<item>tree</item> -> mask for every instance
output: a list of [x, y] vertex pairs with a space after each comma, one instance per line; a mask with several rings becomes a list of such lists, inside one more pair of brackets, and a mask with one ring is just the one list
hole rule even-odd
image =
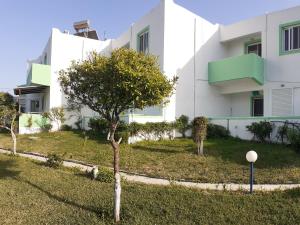
[[108, 137], [114, 152], [115, 199], [114, 204], [114, 217], [117, 223], [120, 219], [120, 203], [121, 189], [119, 168], [120, 154], [120, 150], [119, 141], [115, 140], [115, 136], [116, 130], [120, 121], [120, 115], [134, 109], [138, 109], [142, 110], [146, 107], [165, 104], [174, 89], [177, 77], [170, 80], [161, 73], [157, 61], [157, 57], [140, 53], [130, 49], [122, 49], [113, 50], [111, 56], [105, 56], [92, 52], [87, 59], [83, 61], [73, 62], [69, 69], [60, 71], [60, 82], [63, 90], [69, 101], [76, 102], [87, 106], [91, 109], [96, 112], [109, 123], [109, 133]]
[[193, 122], [193, 128], [194, 140], [197, 144], [197, 151], [198, 155], [203, 155], [203, 143], [206, 137], [207, 131], [207, 129], [208, 119], [204, 117], [196, 117]]
[[8, 93], [6, 93], [0, 92], [0, 128], [2, 128], [8, 130], [11, 134], [11, 135], [13, 142], [13, 154], [16, 154], [16, 150], [17, 140], [14, 130], [15, 126], [15, 121], [18, 114], [17, 108], [13, 98], [13, 96]]
[[179, 133], [181, 133], [182, 137], [185, 138], [186, 136], [186, 131], [190, 129], [191, 127], [189, 123], [189, 117], [184, 115], [181, 115], [180, 117], [176, 119], [176, 127]]
[[45, 118], [48, 119], [52, 122], [55, 122], [57, 125], [57, 129], [60, 130], [61, 126], [65, 121], [66, 120], [65, 117], [64, 108], [60, 107], [52, 107], [49, 112], [45, 112], [41, 115]]

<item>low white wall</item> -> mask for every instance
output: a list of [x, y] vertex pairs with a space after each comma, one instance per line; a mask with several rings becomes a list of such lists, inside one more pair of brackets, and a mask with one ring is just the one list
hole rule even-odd
[[214, 124], [220, 125], [226, 128], [230, 131], [231, 136], [240, 138], [246, 140], [252, 140], [253, 138], [253, 134], [248, 131], [247, 130], [246, 126], [250, 125], [254, 122], [266, 121], [271, 122], [272, 122], [273, 126], [273, 130], [271, 136], [271, 140], [275, 142], [277, 142], [278, 141], [277, 134], [278, 127], [283, 125], [285, 121], [288, 121], [294, 123], [300, 123], [300, 117], [263, 117], [259, 118], [251, 117], [240, 118], [236, 117], [237, 118], [231, 117], [233, 118], [227, 117], [229, 118], [212, 118], [211, 117], [210, 122]]

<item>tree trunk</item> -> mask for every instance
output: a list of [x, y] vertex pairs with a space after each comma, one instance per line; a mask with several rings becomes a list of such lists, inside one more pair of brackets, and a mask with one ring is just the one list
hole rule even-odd
[[9, 130], [11, 131], [11, 135], [13, 140], [13, 153], [15, 156], [16, 152], [17, 142], [16, 135], [15, 135], [13, 130]]
[[200, 155], [200, 143], [201, 142], [197, 141], [197, 154]]
[[120, 168], [120, 164], [119, 166], [120, 160], [120, 149], [119, 144], [115, 141], [114, 136], [117, 126], [117, 124], [112, 124], [111, 128], [110, 137], [111, 144], [113, 148], [114, 152], [114, 175], [115, 179], [114, 190], [115, 188], [114, 197], [114, 220], [117, 224], [120, 220], [120, 215], [121, 197], [121, 177], [119, 172]]
[[14, 132], [14, 125], [16, 117], [17, 116], [14, 116], [11, 124], [10, 130], [12, 139], [13, 139], [13, 152], [14, 156], [16, 154], [17, 140], [16, 136]]
[[205, 141], [201, 140], [200, 143], [200, 155], [203, 155], [204, 154], [203, 149], [203, 142]]

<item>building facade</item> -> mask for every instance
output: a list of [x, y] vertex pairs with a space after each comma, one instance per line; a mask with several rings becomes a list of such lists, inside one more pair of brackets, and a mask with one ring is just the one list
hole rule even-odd
[[[175, 94], [171, 97], [169, 105], [162, 107], [158, 106], [139, 111], [130, 112], [122, 118], [128, 122], [172, 121], [183, 114], [193, 118], [197, 116], [205, 116], [211, 118], [214, 122], [228, 127], [235, 136], [248, 137], [245, 131], [245, 121], [261, 120], [266, 119], [287, 120], [298, 120], [300, 116], [300, 49], [300, 6], [260, 16], [230, 25], [213, 24], [177, 4], [172, 0], [161, 0], [159, 4], [147, 14], [128, 28], [120, 37], [104, 41], [92, 39], [83, 35], [75, 35], [53, 29], [46, 46], [39, 58], [29, 62], [27, 83], [16, 88], [15, 93], [19, 95], [22, 111], [25, 112], [20, 119], [20, 133], [35, 131], [39, 126], [34, 122], [35, 129], [26, 127], [28, 116], [34, 115], [37, 122], [40, 117], [40, 113], [54, 107], [66, 105], [65, 97], [62, 92], [58, 80], [58, 74], [60, 70], [69, 67], [72, 60], [81, 60], [86, 58], [90, 51], [96, 51], [102, 54], [109, 54], [113, 49], [125, 47], [152, 54], [158, 56], [161, 70], [170, 78], [177, 74], [179, 78]], [[85, 107], [80, 113], [85, 127], [89, 118], [98, 115]], [[71, 125], [75, 122], [74, 112], [70, 112], [67, 123]], [[234, 120], [234, 126], [229, 124], [229, 120]]]

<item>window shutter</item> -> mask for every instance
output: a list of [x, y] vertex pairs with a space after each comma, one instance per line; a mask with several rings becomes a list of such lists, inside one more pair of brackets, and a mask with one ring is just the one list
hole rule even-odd
[[293, 90], [290, 88], [286, 88], [284, 89], [273, 89], [272, 92], [272, 115], [275, 116], [289, 116], [293, 115]]

